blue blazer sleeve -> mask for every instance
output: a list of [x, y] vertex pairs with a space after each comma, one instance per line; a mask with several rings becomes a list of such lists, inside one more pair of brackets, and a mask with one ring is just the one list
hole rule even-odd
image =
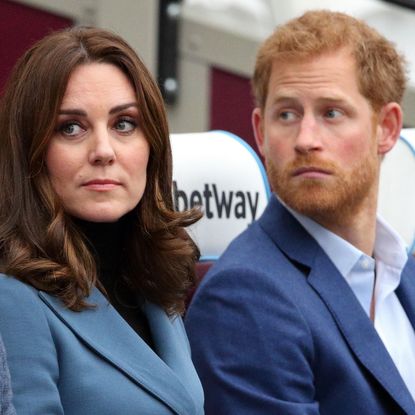
[[205, 410], [207, 415], [225, 414], [254, 415], [258, 414], [315, 415], [319, 413], [318, 404], [315, 400], [315, 391], [312, 370], [314, 351], [310, 333], [306, 324], [294, 302], [267, 278], [241, 267], [215, 272], [203, 281], [186, 315], [186, 325], [192, 350], [192, 356], [205, 390]]
[[0, 337], [0, 415], [15, 415], [15, 411], [12, 402], [12, 394], [10, 382], [10, 377], [6, 358], [6, 354], [1, 336]]
[[[57, 387], [57, 382], [59, 374], [56, 351], [54, 346], [53, 335], [50, 329], [47, 318], [34, 290], [15, 279], [2, 276], [0, 280], [0, 291], [1, 295], [0, 308], [0, 328], [7, 351], [10, 370], [12, 374], [12, 387], [14, 395], [14, 403], [17, 413], [39, 415], [44, 414], [57, 415], [64, 414]], [[28, 373], [30, 373], [30, 383], [28, 379]]]

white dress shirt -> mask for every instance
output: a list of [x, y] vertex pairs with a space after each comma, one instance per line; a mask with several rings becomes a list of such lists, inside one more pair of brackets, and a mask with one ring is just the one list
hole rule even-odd
[[396, 366], [413, 398], [415, 399], [415, 332], [395, 292], [400, 282], [401, 274], [408, 257], [404, 241], [381, 217], [377, 217], [376, 235], [374, 251], [374, 258], [368, 256], [348, 242], [307, 217], [286, 207], [318, 243], [348, 283], [366, 313], [370, 319], [370, 309], [376, 270], [375, 301], [375, 315], [374, 326]]

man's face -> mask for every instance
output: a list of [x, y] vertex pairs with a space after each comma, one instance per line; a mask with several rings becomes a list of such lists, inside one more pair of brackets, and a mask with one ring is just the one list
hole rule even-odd
[[272, 188], [285, 203], [294, 209], [317, 220], [323, 217], [332, 220], [337, 220], [346, 215], [353, 215], [370, 205], [376, 204], [377, 184], [380, 159], [378, 152], [377, 138], [379, 131], [377, 120], [367, 99], [359, 92], [354, 59], [346, 50], [318, 56], [305, 61], [274, 63], [269, 83], [269, 89], [264, 111], [254, 110], [253, 121], [258, 145], [265, 160]]

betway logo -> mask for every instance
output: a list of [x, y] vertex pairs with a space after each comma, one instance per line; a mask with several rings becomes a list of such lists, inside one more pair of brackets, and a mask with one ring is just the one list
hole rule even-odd
[[203, 207], [206, 219], [219, 218], [228, 218], [233, 217], [239, 219], [245, 219], [248, 217], [253, 221], [256, 217], [259, 198], [259, 192], [239, 191], [218, 191], [216, 184], [205, 183], [202, 190], [195, 190], [186, 193], [184, 190], [179, 189], [176, 181], [173, 182], [175, 209], [181, 211], [197, 206]]

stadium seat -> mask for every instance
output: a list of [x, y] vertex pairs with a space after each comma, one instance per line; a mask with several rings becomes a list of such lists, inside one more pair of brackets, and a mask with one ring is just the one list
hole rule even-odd
[[407, 244], [410, 253], [415, 253], [415, 128], [413, 129], [402, 129], [401, 136], [394, 148], [385, 157], [382, 163], [381, 171], [378, 212], [393, 226], [403, 238]]
[[183, 210], [197, 205], [201, 207], [204, 214], [203, 218], [189, 229], [190, 233], [198, 245], [201, 252], [201, 257], [197, 269], [200, 279], [208, 269], [212, 262], [216, 260], [232, 239], [244, 230], [254, 219], [258, 218], [264, 209], [271, 194], [263, 165], [256, 153], [244, 140], [228, 132], [222, 131], [211, 131], [200, 133], [171, 134], [171, 140], [173, 159], [173, 172], [175, 204], [177, 210]]

